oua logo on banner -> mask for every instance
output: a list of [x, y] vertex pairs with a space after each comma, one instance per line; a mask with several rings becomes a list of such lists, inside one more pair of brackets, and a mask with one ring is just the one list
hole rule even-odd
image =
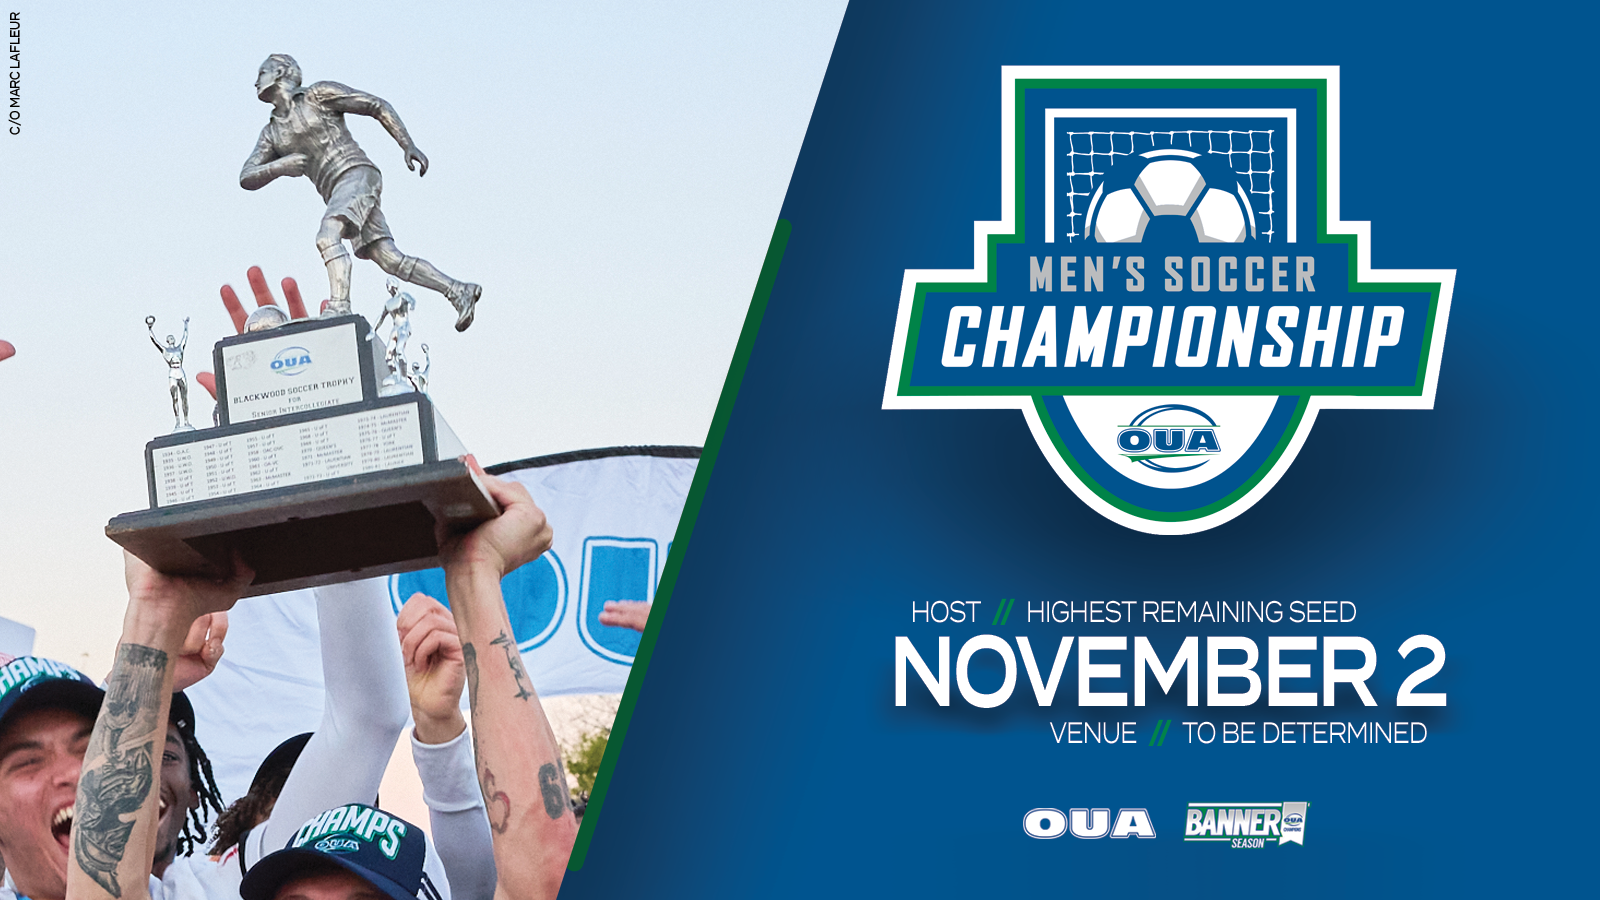
[[1429, 409], [1433, 406], [1455, 271], [1371, 269], [1369, 224], [1339, 219], [1339, 77], [1335, 67], [1007, 67], [1002, 70], [1001, 221], [974, 223], [974, 269], [908, 270], [904, 274], [883, 405], [887, 409], [1019, 409], [1054, 470], [1085, 503], [1114, 522], [1151, 534], [1186, 534], [1214, 527], [1246, 511], [1274, 485], [1297, 454], [1322, 409]]
[[[657, 583], [697, 460], [698, 448], [616, 448], [565, 454], [496, 467], [494, 473], [527, 486], [553, 523], [554, 543], [549, 551], [503, 578], [502, 589], [514, 639], [536, 684], [555, 687], [574, 680], [598, 689], [621, 690], [642, 636], [630, 628], [602, 625], [599, 618], [607, 601], [653, 602]], [[389, 576], [389, 600], [396, 612], [413, 593], [424, 593], [448, 604], [444, 572], [437, 568]], [[595, 675], [575, 676], [584, 670]]]
[[[601, 625], [598, 618], [606, 602], [631, 600], [653, 602], [658, 572], [658, 541], [648, 537], [589, 536], [583, 538], [578, 610], [573, 625], [584, 647], [597, 657], [621, 665], [632, 665], [641, 633], [625, 628]], [[503, 596], [518, 649], [525, 654], [540, 647], [552, 638], [565, 619], [569, 598], [567, 566], [554, 549], [507, 575], [502, 582]], [[412, 594], [421, 592], [448, 604], [444, 571], [437, 568], [389, 576], [390, 600], [396, 612]]]

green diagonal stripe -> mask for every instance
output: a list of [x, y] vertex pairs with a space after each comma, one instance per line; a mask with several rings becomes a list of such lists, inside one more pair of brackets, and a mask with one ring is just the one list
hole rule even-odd
[[780, 218], [776, 224], [705, 444], [661, 578], [645, 631], [641, 638], [583, 820], [568, 863], [568, 871], [580, 871], [597, 824], [658, 635], [722, 443], [792, 228], [788, 221]]

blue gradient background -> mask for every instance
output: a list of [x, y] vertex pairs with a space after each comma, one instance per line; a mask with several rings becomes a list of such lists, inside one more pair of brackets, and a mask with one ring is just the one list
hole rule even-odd
[[[847, 13], [784, 207], [792, 235], [585, 866], [563, 884], [568, 897], [1013, 896], [1119, 891], [1129, 895], [1476, 895], [1578, 887], [1595, 791], [1592, 716], [1581, 696], [1594, 633], [1592, 470], [1574, 450], [1594, 444], [1590, 397], [1595, 288], [1574, 266], [1593, 257], [1555, 168], [1590, 151], [1592, 99], [1577, 99], [1580, 24], [1526, 4], [1490, 17], [1363, 4], [1278, 9], [1149, 4], [971, 8], [855, 5]], [[973, 220], [999, 218], [1000, 65], [1195, 63], [1341, 64], [1344, 219], [1374, 221], [1374, 266], [1459, 269], [1435, 410], [1324, 412], [1280, 484], [1237, 521], [1198, 535], [1170, 539], [1132, 532], [1091, 513], [1052, 472], [1016, 411], [882, 411], [883, 384], [903, 270], [971, 266]], [[1076, 647], [1054, 709], [1037, 709], [1023, 673], [1012, 701], [997, 710], [935, 706], [913, 677], [909, 707], [893, 707], [893, 636], [907, 633], [929, 654], [939, 633], [960, 642], [984, 631], [1000, 597], [1018, 598], [1005, 634], [1051, 648], [1060, 634], [1148, 634], [1165, 655], [1187, 634], [1266, 634], [1361, 634], [1378, 647], [1374, 716], [1425, 721], [1432, 735], [1422, 746], [1188, 746], [1177, 722], [1162, 749], [1143, 745], [1156, 718], [1264, 719], [1268, 708], [1188, 710], [1158, 696], [1145, 710], [1075, 708]], [[1048, 626], [1024, 623], [1027, 601], [1110, 599], [1133, 592], [1142, 598], [1354, 600], [1360, 619], [1344, 626]], [[1180, 842], [1186, 802], [1310, 800], [1305, 845], [1248, 850]], [[1160, 836], [1154, 841], [1029, 840], [1021, 830], [1023, 812], [1035, 807], [1148, 807]], [[1449, 652], [1444, 671], [1421, 689], [1449, 692], [1446, 709], [1394, 709], [1399, 682], [1427, 657], [1399, 660], [1394, 648], [1417, 632], [1438, 636]], [[1057, 746], [1045, 723], [1067, 719], [1139, 720], [1138, 746]], [[910, 601], [984, 600], [980, 627], [909, 625]], [[1279, 719], [1369, 718], [1344, 688], [1338, 708], [1272, 710]], [[980, 688], [998, 680], [974, 667]]]

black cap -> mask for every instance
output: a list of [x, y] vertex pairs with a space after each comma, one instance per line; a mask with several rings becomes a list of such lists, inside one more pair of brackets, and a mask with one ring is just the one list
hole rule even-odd
[[427, 862], [427, 839], [422, 829], [366, 804], [350, 804], [325, 811], [302, 825], [285, 848], [265, 857], [249, 870], [239, 888], [242, 900], [272, 900], [282, 886], [297, 878], [317, 872], [330, 864], [356, 875], [392, 900], [437, 900], [438, 893], [425, 869]]
[[254, 792], [278, 772], [287, 773], [292, 769], [313, 733], [305, 732], [286, 739], [271, 751], [259, 766], [251, 782], [250, 792]]
[[192, 704], [182, 691], [173, 693], [169, 714], [169, 723], [177, 726], [179, 730], [191, 743], [195, 743], [195, 714]]

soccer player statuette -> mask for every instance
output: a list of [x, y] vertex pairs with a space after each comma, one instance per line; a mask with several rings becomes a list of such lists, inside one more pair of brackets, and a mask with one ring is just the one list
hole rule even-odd
[[152, 342], [161, 354], [169, 369], [169, 390], [175, 418], [175, 423], [172, 433], [191, 431], [195, 430], [188, 420], [187, 380], [183, 368], [183, 359], [188, 337], [189, 318], [185, 317], [183, 337], [180, 341], [170, 334], [166, 336], [165, 344], [156, 338], [153, 328], [156, 321], [155, 316], [147, 316], [145, 320]]
[[301, 88], [301, 69], [290, 56], [274, 53], [260, 66], [256, 87], [258, 98], [274, 107], [272, 114], [240, 176], [240, 185], [254, 191], [280, 177], [308, 176], [327, 204], [316, 242], [329, 274], [330, 294], [326, 315], [351, 313], [350, 292], [351, 260], [344, 242], [348, 240], [357, 257], [372, 259], [382, 270], [401, 280], [444, 294], [458, 313], [455, 329], [463, 331], [472, 324], [481, 286], [451, 279], [425, 260], [402, 254], [395, 244], [380, 205], [382, 186], [381, 173], [353, 139], [343, 119], [347, 112], [376, 118], [403, 149], [407, 168], [426, 174], [429, 162], [413, 142], [397, 113], [387, 101], [328, 80]]

